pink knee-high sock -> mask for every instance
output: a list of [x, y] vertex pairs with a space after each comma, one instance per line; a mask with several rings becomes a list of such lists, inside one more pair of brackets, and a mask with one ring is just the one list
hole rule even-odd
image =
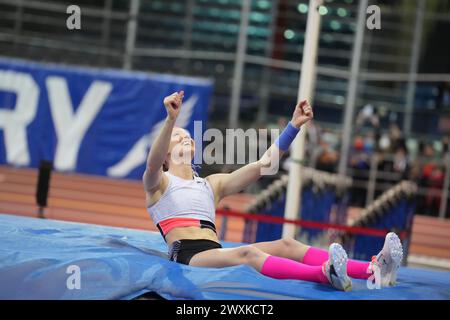
[[266, 258], [263, 264], [261, 271], [262, 274], [269, 277], [279, 279], [289, 279], [309, 281], [313, 282], [322, 283], [330, 283], [324, 274], [323, 274], [321, 266], [311, 266], [288, 259], [275, 256], [270, 256]]
[[[305, 254], [302, 263], [312, 266], [320, 266], [329, 259], [329, 255], [327, 251], [319, 248], [310, 247]], [[347, 268], [347, 272], [350, 277], [358, 279], [368, 279], [372, 273], [367, 273], [367, 270], [370, 264], [369, 262], [362, 262], [354, 260], [348, 259]]]

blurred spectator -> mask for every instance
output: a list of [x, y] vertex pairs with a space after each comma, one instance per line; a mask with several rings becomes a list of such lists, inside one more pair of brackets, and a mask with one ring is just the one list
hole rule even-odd
[[437, 109], [445, 109], [450, 110], [450, 82], [443, 82], [439, 87], [439, 89], [436, 104]]
[[[436, 153], [432, 145], [428, 143], [421, 143], [421, 150], [421, 168], [420, 177], [418, 182], [419, 186], [426, 189], [426, 193], [425, 197], [420, 197], [418, 207], [418, 211], [423, 214], [437, 216], [439, 211], [441, 195], [445, 174], [444, 168], [439, 164], [437, 162], [435, 158]], [[413, 172], [414, 175], [417, 175], [417, 172]]]
[[416, 160], [411, 163], [409, 173], [409, 178], [410, 180], [415, 182], [418, 184], [420, 183], [421, 177], [421, 164], [419, 160]]
[[430, 160], [433, 160], [435, 155], [435, 151], [432, 144], [430, 143], [425, 143], [422, 150], [422, 156]]
[[379, 126], [379, 116], [375, 113], [374, 108], [371, 104], [366, 104], [360, 111], [357, 116], [356, 121], [356, 127], [360, 127], [364, 126], [367, 122], [371, 124], [374, 128]]
[[379, 139], [378, 145], [379, 143], [379, 150], [380, 152], [384, 152], [386, 153], [390, 152], [391, 148], [391, 144], [390, 140], [389, 135], [385, 134], [383, 134]]
[[390, 150], [391, 153], [395, 153], [398, 149], [398, 148], [402, 148], [406, 150], [406, 143], [404, 138], [402, 132], [396, 123], [391, 123], [389, 129]]
[[313, 160], [316, 169], [332, 173], [336, 172], [336, 167], [338, 160], [338, 153], [332, 146], [331, 142], [327, 141], [326, 136], [324, 136], [321, 140], [320, 138], [319, 146], [317, 147], [313, 156]]
[[350, 160], [350, 166], [355, 169], [369, 169], [370, 167], [370, 154], [365, 151], [365, 146], [363, 137], [359, 135], [358, 135], [354, 138]]
[[[356, 176], [360, 179], [357, 180], [367, 180], [367, 176], [361, 175], [359, 170], [368, 170], [370, 167], [370, 153], [366, 152], [370, 149], [370, 143], [365, 144], [365, 140], [368, 138], [364, 139], [361, 135], [356, 135], [353, 141], [352, 149], [350, 155], [350, 167], [357, 170], [354, 171], [354, 176]], [[351, 191], [352, 197], [352, 204], [361, 207], [365, 206], [366, 196], [366, 189], [358, 185], [353, 187]]]
[[401, 147], [396, 150], [396, 151], [394, 155], [393, 162], [393, 171], [400, 174], [402, 180], [407, 178], [407, 174], [409, 170], [409, 162], [408, 158], [407, 151], [405, 148]]
[[450, 155], [450, 140], [449, 136], [444, 136], [442, 140], [442, 148], [443, 158], [448, 155]]
[[424, 213], [436, 216], [440, 213], [439, 212], [441, 197], [442, 189], [444, 181], [445, 176], [444, 171], [444, 167], [435, 165], [432, 169], [428, 177], [428, 187], [426, 199], [425, 203], [428, 210]]
[[376, 149], [375, 132], [367, 132], [364, 138], [363, 144], [364, 142], [363, 149], [366, 154], [371, 155], [376, 151]]

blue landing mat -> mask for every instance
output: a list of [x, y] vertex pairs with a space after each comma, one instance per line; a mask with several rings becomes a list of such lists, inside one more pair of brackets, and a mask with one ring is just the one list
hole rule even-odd
[[[350, 292], [338, 292], [328, 286], [293, 280], [275, 280], [261, 275], [249, 267], [241, 266], [219, 269], [191, 267], [168, 261], [165, 254], [166, 250], [165, 244], [158, 233], [85, 224], [22, 217], [0, 214], [0, 299], [132, 299], [147, 292], [155, 292], [167, 299], [445, 299], [450, 300], [450, 273], [407, 268], [400, 268], [398, 279], [399, 284], [395, 287], [369, 291], [364, 280], [354, 280], [354, 290]], [[71, 264], [80, 267], [80, 289], [68, 289], [67, 280], [72, 274], [66, 272]], [[224, 247], [231, 247], [237, 244], [224, 243]]]

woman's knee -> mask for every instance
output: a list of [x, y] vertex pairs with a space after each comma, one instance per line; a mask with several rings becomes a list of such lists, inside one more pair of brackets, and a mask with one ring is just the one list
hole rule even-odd
[[249, 246], [244, 246], [240, 248], [238, 253], [239, 257], [239, 258], [242, 262], [242, 264], [248, 264], [252, 265], [256, 261], [259, 259], [263, 258], [266, 254], [264, 252], [257, 248], [253, 246], [247, 245]]
[[303, 244], [292, 238], [284, 238], [279, 240], [278, 240], [282, 249], [288, 252], [289, 252], [302, 245], [304, 245]]
[[284, 239], [280, 239], [279, 241], [283, 247], [289, 249], [294, 248], [300, 244], [299, 242], [292, 238], [282, 238]]
[[292, 238], [285, 238], [279, 240], [278, 239], [279, 243], [280, 250], [283, 254], [288, 256], [292, 254], [296, 254], [299, 250], [305, 250], [309, 247], [308, 246]]

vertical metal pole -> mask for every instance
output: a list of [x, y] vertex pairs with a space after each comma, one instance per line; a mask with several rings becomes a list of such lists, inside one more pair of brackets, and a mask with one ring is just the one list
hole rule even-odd
[[369, 175], [367, 191], [366, 198], [366, 204], [365, 202], [366, 207], [374, 200], [376, 183], [376, 179], [378, 167], [378, 155], [379, 154], [375, 153], [374, 154], [371, 158], [370, 170]]
[[446, 155], [444, 160], [445, 164], [445, 178], [442, 192], [441, 197], [440, 207], [439, 216], [441, 219], [445, 219], [447, 208], [447, 201], [449, 193], [450, 179], [450, 156]]
[[136, 37], [137, 29], [137, 21], [140, 5], [140, 0], [131, 0], [130, 5], [129, 13], [129, 17], [127, 29], [126, 42], [125, 52], [123, 66], [124, 69], [128, 70], [132, 69], [133, 54], [135, 46]]
[[370, 56], [372, 52], [371, 47], [374, 41], [374, 33], [372, 32], [368, 32], [364, 34], [364, 36], [365, 50], [362, 50], [361, 55], [360, 66], [360, 70], [369, 70]]
[[[184, 31], [183, 44], [183, 48], [187, 51], [191, 51], [192, 36], [194, 13], [195, 0], [188, 0], [186, 4], [186, 14], [184, 24], [185, 28]], [[182, 69], [182, 73], [186, 74], [188, 71], [189, 62], [190, 60], [188, 56], [187, 55], [183, 62]]]
[[412, 51], [410, 63], [409, 76], [406, 99], [405, 112], [403, 122], [403, 127], [404, 135], [407, 136], [411, 133], [412, 120], [412, 116], [414, 104], [414, 100], [416, 89], [417, 74], [420, 55], [420, 49], [422, 41], [422, 37], [423, 23], [425, 11], [425, 0], [418, 0], [416, 11], [415, 27], [412, 45]]
[[103, 11], [102, 35], [102, 37], [101, 41], [103, 46], [106, 46], [108, 42], [110, 34], [111, 19], [112, 11], [111, 12], [112, 6], [112, 0], [106, 0], [105, 3]]
[[[311, 100], [313, 93], [313, 85], [316, 74], [316, 64], [318, 41], [320, 29], [320, 22], [321, 18], [318, 10], [323, 1], [321, 0], [310, 0], [309, 5], [309, 9], [305, 34], [305, 42], [303, 52], [303, 56], [297, 101], [304, 100]], [[300, 205], [301, 192], [302, 188], [301, 181], [301, 163], [304, 157], [304, 148], [306, 133], [306, 129], [304, 125], [293, 143], [291, 156], [293, 160], [290, 167], [286, 198], [285, 215], [285, 219], [297, 219], [300, 213], [301, 206]], [[295, 237], [296, 226], [292, 224], [284, 224], [282, 238], [291, 238]]]
[[[111, 25], [112, 5], [112, 1], [114, 0], [106, 0], [105, 3], [103, 11], [102, 35], [101, 42], [103, 48], [106, 48], [108, 45], [110, 34]], [[102, 61], [103, 65], [107, 65], [106, 61], [107, 61], [106, 55], [102, 55]]]
[[19, 36], [22, 28], [23, 16], [23, 0], [18, 0], [16, 4], [15, 20], [14, 27], [14, 32], [16, 37]]
[[244, 65], [245, 65], [245, 58], [247, 46], [247, 33], [249, 22], [249, 15], [251, 7], [251, 0], [242, 0], [241, 16], [240, 27], [238, 39], [238, 43], [237, 47], [232, 86], [231, 103], [230, 107], [229, 120], [229, 128], [236, 128], [238, 123], [240, 104], [241, 90]]
[[[270, 85], [270, 79], [271, 67], [266, 65], [264, 68], [262, 76], [261, 86], [259, 94], [260, 100], [261, 101], [258, 109], [257, 120], [259, 122], [267, 122], [267, 114], [269, 101]], [[274, 40], [276, 32], [276, 24], [278, 13], [278, 0], [272, 0], [271, 3], [271, 8], [270, 15], [272, 19], [269, 26], [270, 34], [269, 38], [267, 40], [265, 55], [267, 58], [271, 58], [273, 52]]]
[[355, 39], [352, 56], [352, 60], [346, 102], [344, 121], [343, 125], [342, 142], [340, 153], [340, 156], [338, 172], [340, 176], [346, 176], [348, 158], [350, 145], [350, 141], [352, 130], [356, 96], [357, 94], [358, 77], [360, 66], [361, 55], [363, 43], [364, 33], [366, 26], [365, 24], [366, 20], [366, 12], [368, 0], [360, 0], [359, 4]]
[[225, 239], [227, 231], [228, 217], [224, 215], [222, 216], [221, 227], [220, 236], [220, 240], [225, 241]]
[[23, 0], [18, 0], [16, 5], [16, 9], [14, 23], [14, 54], [16, 54], [17, 46], [18, 46], [18, 42], [22, 28], [23, 20]]

